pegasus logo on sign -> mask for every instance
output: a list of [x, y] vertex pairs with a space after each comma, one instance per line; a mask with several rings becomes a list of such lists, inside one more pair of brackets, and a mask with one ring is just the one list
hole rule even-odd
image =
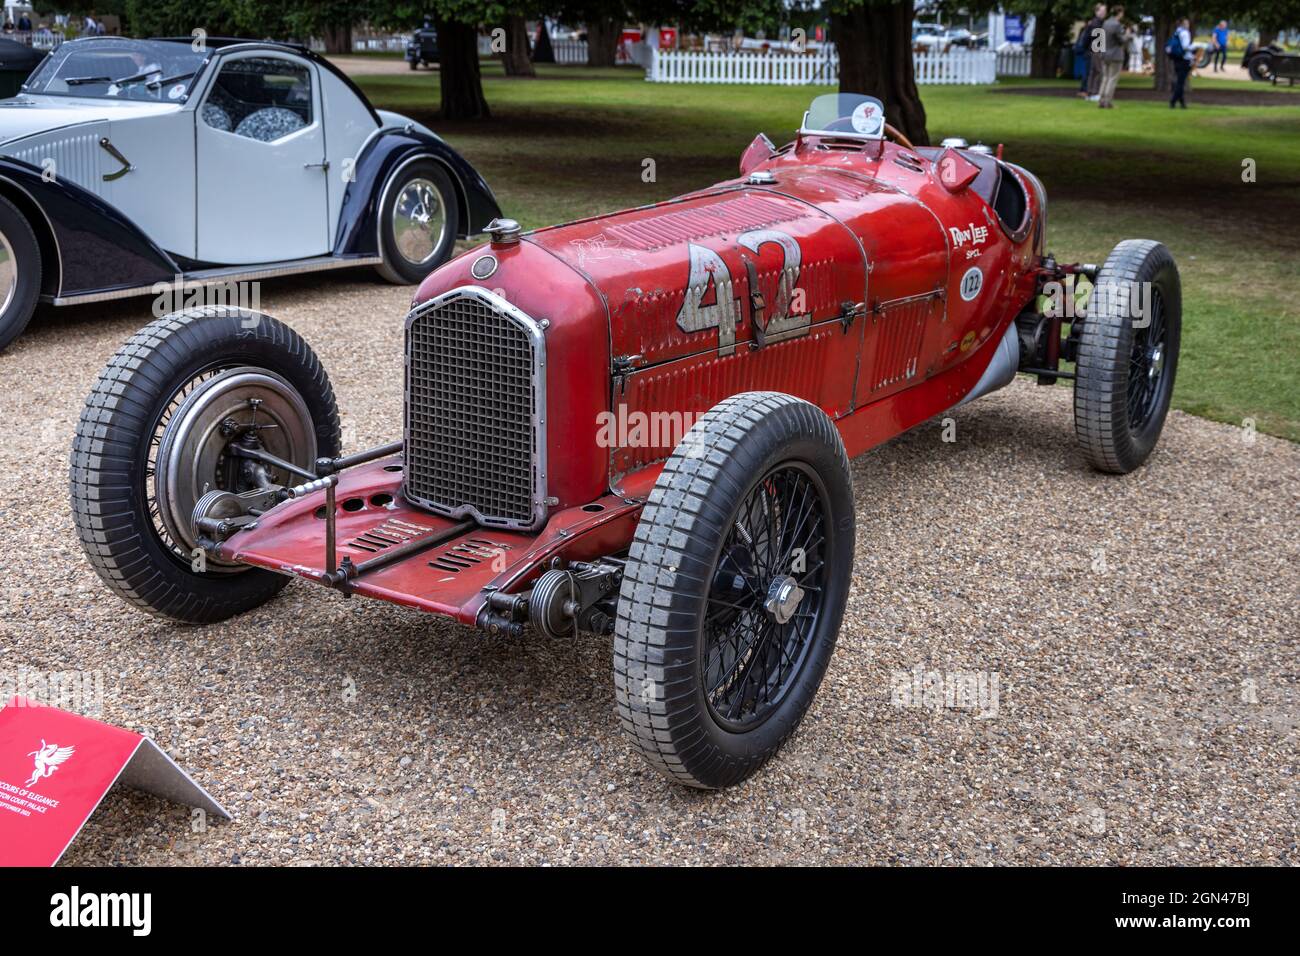
[[956, 227], [950, 227], [949, 230], [954, 247], [959, 249], [968, 242], [974, 245], [980, 245], [987, 241], [989, 230], [987, 226], [978, 226], [973, 223], [969, 223], [969, 228], [964, 230]]
[[74, 754], [75, 750], [74, 746], [60, 747], [56, 744], [48, 744], [42, 739], [40, 748], [25, 755], [35, 758], [34, 770], [30, 779], [26, 782], [25, 786], [32, 787], [41, 779], [50, 777], [58, 767]]

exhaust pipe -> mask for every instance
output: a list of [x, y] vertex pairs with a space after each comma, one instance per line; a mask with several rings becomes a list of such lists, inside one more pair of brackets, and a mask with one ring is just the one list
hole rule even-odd
[[1020, 363], [1020, 342], [1017, 323], [1013, 321], [1000, 341], [986, 370], [971, 391], [958, 403], [958, 407], [1008, 385], [1014, 378]]

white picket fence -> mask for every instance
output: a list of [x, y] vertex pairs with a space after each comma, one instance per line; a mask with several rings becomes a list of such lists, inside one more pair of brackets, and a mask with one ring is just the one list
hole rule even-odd
[[998, 76], [1028, 77], [1031, 73], [1031, 52], [1028, 50], [1008, 51], [997, 52], [997, 61], [996, 72]]
[[2, 34], [4, 38], [16, 41], [38, 50], [51, 50], [62, 44], [65, 38], [62, 33], [55, 33], [46, 29], [35, 31], [13, 31]]
[[[816, 54], [665, 51], [654, 51], [647, 64], [646, 77], [648, 82], [786, 85], [833, 85], [838, 83], [838, 56], [831, 50]], [[922, 85], [953, 84], [992, 84], [999, 75], [1029, 75], [1029, 53], [998, 53], [986, 50], [954, 50], [944, 53], [914, 53], [915, 82]]]
[[655, 50], [649, 58], [646, 71], [646, 81], [662, 83], [713, 83], [779, 85], [828, 85], [838, 82], [838, 58], [832, 50], [815, 55], [805, 54], [728, 52], [661, 51]]
[[556, 64], [586, 64], [588, 55], [587, 46], [587, 41], [576, 39], [565, 39], [561, 40], [551, 40]]

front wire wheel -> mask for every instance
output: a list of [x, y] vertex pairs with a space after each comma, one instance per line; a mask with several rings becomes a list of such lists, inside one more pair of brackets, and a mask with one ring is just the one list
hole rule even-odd
[[705, 614], [703, 681], [706, 701], [715, 720], [728, 730], [741, 733], [762, 723], [780, 705], [804, 661], [823, 606], [827, 506], [825, 489], [819, 477], [801, 462], [782, 462], [759, 480], [742, 505], [722, 547]]
[[700, 418], [665, 466], [640, 518], [624, 574], [615, 629], [615, 687], [620, 723], [648, 762], [671, 779], [696, 788], [720, 788], [738, 783], [757, 771], [796, 728], [821, 682], [835, 644], [847, 597], [853, 551], [853, 511], [847, 458], [833, 423], [818, 408], [786, 394], [761, 392], [730, 397]]
[[210, 623], [259, 606], [277, 594], [289, 579], [273, 572], [196, 559], [190, 520], [196, 499], [209, 491], [237, 492], [287, 482], [290, 476], [229, 451], [231, 442], [254, 444], [302, 467], [313, 466], [315, 457], [339, 454], [339, 417], [329, 379], [313, 351], [293, 330], [270, 317], [238, 309], [212, 307], [166, 315], [143, 328], [116, 353], [98, 377], [81, 414], [71, 455], [71, 506], [82, 547], [98, 575], [119, 597], [155, 614], [190, 623]]
[[1139, 467], [1150, 456], [1161, 433], [1172, 396], [1179, 353], [1181, 329], [1181, 291], [1178, 270], [1165, 245], [1149, 240], [1125, 240], [1117, 245], [1097, 274], [1079, 342], [1074, 390], [1075, 435], [1087, 459], [1097, 470], [1125, 474]]

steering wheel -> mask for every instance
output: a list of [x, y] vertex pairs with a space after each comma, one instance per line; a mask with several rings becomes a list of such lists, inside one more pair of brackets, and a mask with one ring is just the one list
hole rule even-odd
[[887, 138], [899, 145], [908, 149], [915, 150], [916, 148], [907, 137], [894, 127], [886, 122], [884, 125], [884, 131]]

